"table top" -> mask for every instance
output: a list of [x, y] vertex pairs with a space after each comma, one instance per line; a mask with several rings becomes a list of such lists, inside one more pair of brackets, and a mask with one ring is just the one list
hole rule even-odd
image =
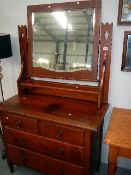
[[113, 109], [112, 114], [110, 119], [106, 134], [104, 141], [106, 144], [123, 148], [127, 149], [131, 149], [131, 109], [114, 108]]
[[81, 128], [84, 129], [88, 129], [93, 131], [97, 131], [99, 128], [102, 122], [106, 112], [108, 108], [108, 104], [103, 104], [100, 109], [98, 109], [97, 104], [98, 103], [79, 100], [66, 98], [46, 95], [24, 94], [26, 95], [17, 95], [5, 101], [5, 102], [0, 108], [0, 112], [5, 112], [17, 114], [22, 115], [22, 114], [28, 117], [43, 119], [45, 119], [51, 121], [58, 122], [63, 124]]

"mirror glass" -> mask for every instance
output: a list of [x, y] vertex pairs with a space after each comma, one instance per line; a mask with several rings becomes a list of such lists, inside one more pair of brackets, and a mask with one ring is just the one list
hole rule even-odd
[[32, 15], [33, 37], [33, 67], [39, 67], [50, 70], [54, 71], [58, 71], [68, 72], [82, 70], [92, 69], [93, 45], [94, 32], [95, 16], [95, 8], [89, 8], [89, 9], [67, 11], [33, 12]]
[[131, 35], [128, 35], [127, 42], [127, 47], [126, 58], [126, 62], [125, 67], [130, 68], [131, 68]]

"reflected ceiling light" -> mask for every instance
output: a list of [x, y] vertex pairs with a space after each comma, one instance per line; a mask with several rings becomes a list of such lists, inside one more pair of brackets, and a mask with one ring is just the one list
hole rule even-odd
[[39, 58], [36, 62], [39, 64], [49, 64], [49, 60], [45, 58]]
[[93, 18], [93, 29], [95, 26], [95, 18], [96, 16], [94, 11]]
[[91, 65], [86, 63], [73, 63], [73, 68], [80, 67], [86, 68], [84, 67], [88, 68], [91, 68]]
[[33, 31], [36, 32], [38, 31], [35, 27], [34, 25], [33, 27]]
[[[60, 25], [61, 25], [62, 28], [66, 29], [67, 23], [67, 18], [65, 14], [65, 12], [52, 12], [52, 14]], [[71, 30], [72, 30], [72, 26], [69, 22], [68, 24], [68, 29]]]
[[34, 13], [32, 13], [32, 25], [34, 25]]

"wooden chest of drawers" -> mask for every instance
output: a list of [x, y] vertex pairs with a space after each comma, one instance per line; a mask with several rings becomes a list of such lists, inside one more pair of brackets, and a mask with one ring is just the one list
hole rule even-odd
[[[86, 118], [81, 112], [82, 117], [79, 122], [74, 115], [77, 112], [71, 114], [75, 117], [59, 116], [59, 114], [49, 114], [45, 111], [41, 112], [41, 109], [37, 106], [38, 108], [34, 110], [31, 106], [26, 104], [21, 106], [17, 95], [9, 100], [4, 105], [1, 109], [1, 115], [2, 125], [4, 136], [4, 140], [6, 148], [7, 158], [10, 169], [12, 172], [14, 171], [13, 164], [26, 166], [47, 174], [52, 175], [87, 175], [92, 174], [91, 167], [91, 158], [96, 160], [92, 163], [95, 171], [95, 161], [98, 162], [100, 155], [100, 146], [102, 122], [107, 106], [103, 107], [103, 111], [101, 110], [95, 112], [93, 111], [88, 111]], [[92, 125], [94, 125], [93, 121], [96, 116], [99, 123], [96, 124], [97, 129]], [[82, 102], [81, 105], [86, 104]], [[87, 117], [91, 115], [92, 121], [90, 117]]]

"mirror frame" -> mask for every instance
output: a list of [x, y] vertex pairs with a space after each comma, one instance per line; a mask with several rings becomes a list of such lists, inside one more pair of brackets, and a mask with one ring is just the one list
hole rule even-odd
[[127, 44], [128, 39], [128, 35], [131, 35], [131, 31], [125, 31], [124, 33], [124, 37], [123, 48], [122, 61], [121, 71], [127, 72], [131, 72], [131, 67], [127, 67], [126, 64], [126, 58], [127, 52], [127, 48], [128, 42]]
[[[48, 4], [36, 5], [29, 6], [27, 7], [28, 27], [28, 52], [27, 71], [27, 76], [29, 77], [33, 77], [52, 78], [62, 79], [73, 80], [84, 80], [97, 81], [98, 60], [99, 54], [99, 40], [100, 20], [100, 14], [101, 4], [101, 0], [87, 0], [85, 1], [80, 1], [61, 3]], [[70, 10], [85, 9], [88, 8], [95, 8], [96, 15], [95, 18], [96, 24], [95, 22], [94, 33], [93, 42], [94, 40], [93, 47], [93, 54], [92, 63], [91, 68], [92, 66], [92, 70], [83, 70], [71, 72], [57, 72], [49, 70], [39, 67], [33, 67], [32, 60], [33, 62], [32, 53], [33, 48], [32, 39], [33, 34], [32, 27], [32, 13], [35, 12], [46, 12], [56, 10]]]

